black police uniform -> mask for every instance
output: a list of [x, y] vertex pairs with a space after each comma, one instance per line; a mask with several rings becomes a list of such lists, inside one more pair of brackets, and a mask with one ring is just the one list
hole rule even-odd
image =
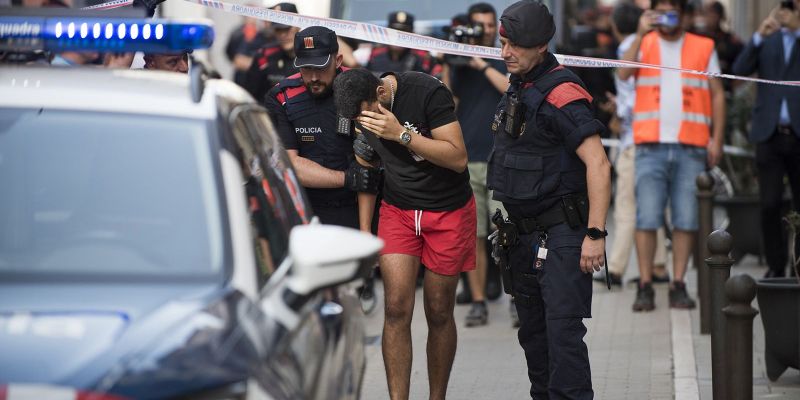
[[395, 72], [399, 73], [406, 72], [421, 72], [432, 75], [436, 75], [441, 72], [441, 68], [429, 53], [419, 50], [405, 49], [397, 59], [393, 59], [389, 51], [388, 47], [380, 47], [373, 50], [367, 66], [367, 69], [379, 76], [387, 72]]
[[259, 102], [263, 102], [266, 94], [270, 89], [287, 77], [300, 71], [294, 64], [294, 59], [285, 51], [279, 45], [275, 44], [259, 49], [254, 57], [250, 68], [246, 73], [243, 81], [243, 87]]
[[[352, 135], [337, 134], [337, 125], [338, 119], [332, 95], [321, 98], [313, 98], [305, 86], [299, 73], [283, 80], [269, 91], [266, 97], [266, 104], [278, 132], [287, 149], [298, 149], [298, 154], [329, 169], [343, 171], [347, 170], [354, 158]], [[358, 214], [356, 193], [346, 188], [336, 188], [326, 189], [305, 187], [311, 206], [322, 223], [358, 228]]]
[[[588, 202], [586, 195], [586, 167], [574, 152], [584, 139], [605, 130], [604, 126], [594, 118], [590, 105], [591, 98], [576, 75], [559, 65], [552, 54], [547, 53], [546, 60], [523, 77], [512, 75], [511, 84], [499, 105], [492, 124], [496, 139], [488, 162], [487, 186], [494, 191], [494, 199], [502, 201], [519, 234], [518, 240], [508, 248], [507, 258], [511, 274], [511, 287], [521, 323], [518, 337], [526, 356], [532, 399], [556, 398], [589, 399], [593, 397], [587, 346], [582, 340], [587, 331], [581, 319], [591, 317], [592, 278], [580, 269], [581, 247], [587, 232]], [[542, 257], [539, 248], [547, 249], [547, 254]]]

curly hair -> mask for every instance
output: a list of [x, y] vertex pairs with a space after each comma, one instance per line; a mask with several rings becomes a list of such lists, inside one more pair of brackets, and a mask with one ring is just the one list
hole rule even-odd
[[354, 118], [361, 113], [361, 102], [365, 101], [369, 103], [377, 101], [377, 87], [381, 84], [381, 80], [365, 69], [351, 69], [338, 74], [333, 83], [334, 101], [335, 106], [339, 115], [346, 118]]

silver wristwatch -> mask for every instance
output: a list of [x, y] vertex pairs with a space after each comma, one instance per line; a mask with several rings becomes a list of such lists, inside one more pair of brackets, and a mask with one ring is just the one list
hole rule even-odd
[[408, 129], [404, 129], [402, 133], [400, 135], [400, 143], [406, 146], [408, 145], [412, 138], [411, 134]]

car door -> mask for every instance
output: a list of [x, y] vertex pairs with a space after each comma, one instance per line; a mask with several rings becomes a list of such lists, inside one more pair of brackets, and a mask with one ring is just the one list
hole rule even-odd
[[[321, 337], [314, 337], [314, 346], [319, 346], [317, 356], [322, 356], [321, 360], [315, 359], [318, 369], [312, 392], [306, 392], [308, 399], [345, 399], [356, 398], [360, 386], [365, 357], [363, 349], [364, 335], [362, 312], [352, 284], [324, 290], [317, 299], [309, 303], [309, 311], [314, 313], [313, 319], [319, 323]], [[294, 209], [300, 218], [306, 220], [311, 211], [305, 198], [300, 198], [305, 192], [298, 190], [300, 196], [293, 195], [291, 186], [297, 182], [286, 153], [276, 135], [266, 112], [261, 107], [250, 109], [244, 116], [245, 122], [254, 127], [250, 132], [253, 143], [262, 153], [261, 160], [269, 159], [272, 172], [266, 175], [281, 177], [284, 185], [276, 184], [277, 190], [285, 189], [292, 199]]]
[[[289, 233], [293, 226], [309, 222], [312, 216], [310, 207], [286, 153], [276, 136], [263, 108], [251, 105], [236, 107], [230, 115], [232, 139], [246, 175], [244, 184], [251, 218], [253, 247], [259, 271], [260, 296], [268, 296], [270, 288], [277, 285], [269, 280], [281, 264], [287, 262]], [[320, 373], [325, 366], [329, 351], [326, 323], [319, 311], [325, 303], [330, 291], [324, 291], [315, 295], [297, 312], [298, 320], [291, 330], [277, 329], [279, 337], [275, 337], [277, 331], [265, 332], [270, 350], [265, 356], [266, 368], [279, 377], [292, 393], [299, 394], [304, 398], [313, 399], [320, 390]], [[272, 316], [266, 314], [265, 318], [269, 320]], [[283, 278], [275, 275], [274, 280]]]

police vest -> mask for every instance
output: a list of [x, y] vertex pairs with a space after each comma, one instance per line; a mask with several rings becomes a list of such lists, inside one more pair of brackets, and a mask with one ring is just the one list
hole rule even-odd
[[[543, 105], [559, 107], [576, 100], [585, 99], [591, 102], [591, 97], [585, 90], [577, 77], [562, 66], [558, 66], [533, 83], [525, 83], [520, 86], [510, 86], [500, 103], [495, 121], [492, 127], [494, 134], [494, 146], [489, 156], [487, 175], [487, 187], [494, 191], [494, 199], [507, 203], [518, 204], [577, 193], [586, 193], [586, 167], [574, 153], [567, 150], [564, 140], [565, 132], [551, 132], [548, 124], [540, 122], [540, 115]], [[524, 112], [524, 125], [521, 129], [521, 135], [516, 139], [505, 133], [504, 129], [507, 97], [515, 95], [519, 98], [520, 104], [517, 112]]]
[[[708, 76], [681, 73], [682, 91], [682, 100], [681, 121], [677, 141], [683, 144], [705, 148], [709, 141], [712, 118], [712, 103]], [[657, 69], [643, 68], [638, 71], [636, 82], [636, 97], [633, 121], [634, 140], [636, 144], [651, 143], [658, 143], [663, 141], [660, 135], [660, 127], [661, 71]], [[686, 32], [681, 53], [681, 68], [702, 71], [706, 71], [714, 49], [713, 40]], [[642, 39], [641, 50], [643, 63], [661, 65], [660, 39], [657, 32], [651, 32]]]
[[[299, 73], [288, 77], [280, 82], [277, 87], [276, 99], [282, 105], [291, 124], [297, 139], [299, 156], [309, 159], [329, 169], [342, 171], [346, 170], [353, 159], [353, 137], [337, 134], [337, 116], [332, 95], [322, 99], [315, 99], [304, 85]], [[312, 205], [321, 206], [339, 206], [349, 204], [355, 204], [355, 196], [353, 192], [344, 188], [330, 189], [306, 188]]]

